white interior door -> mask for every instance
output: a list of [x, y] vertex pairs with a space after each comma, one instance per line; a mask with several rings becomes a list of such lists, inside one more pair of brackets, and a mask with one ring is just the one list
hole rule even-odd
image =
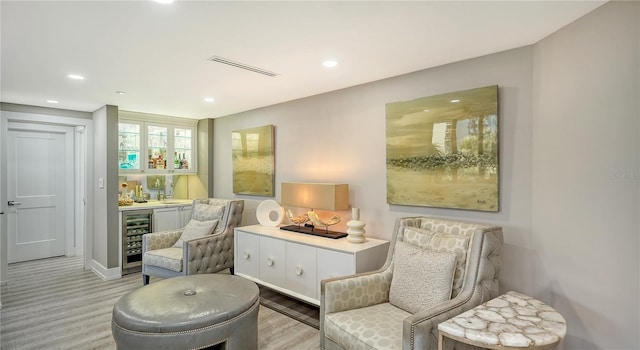
[[65, 167], [69, 164], [66, 140], [66, 133], [58, 131], [28, 131], [8, 128], [7, 153], [7, 209], [4, 214], [8, 222], [8, 263], [65, 255], [65, 232], [67, 228], [68, 214], [67, 196], [73, 196], [65, 191], [66, 175]]

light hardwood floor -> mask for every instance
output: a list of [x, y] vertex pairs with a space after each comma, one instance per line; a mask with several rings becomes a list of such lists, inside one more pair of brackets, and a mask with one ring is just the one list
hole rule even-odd
[[[127, 292], [141, 286], [142, 280], [139, 273], [128, 275], [116, 280], [104, 281], [92, 272], [83, 269], [81, 258], [61, 257], [13, 264], [9, 265], [8, 282], [1, 287], [0, 332], [1, 350], [20, 349], [115, 349], [115, 343], [111, 334], [111, 314], [114, 303]], [[272, 310], [261, 306], [258, 319], [259, 349], [293, 349], [298, 350], [319, 349], [319, 334], [318, 330]]]

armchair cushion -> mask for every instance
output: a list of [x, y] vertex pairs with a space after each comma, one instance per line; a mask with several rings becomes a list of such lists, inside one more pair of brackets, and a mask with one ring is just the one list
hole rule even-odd
[[180, 237], [172, 247], [179, 248], [183, 248], [183, 242], [196, 238], [202, 237], [211, 234], [214, 230], [217, 225], [219, 220], [214, 220], [200, 221], [195, 219], [191, 219], [187, 225], [183, 229], [182, 235]]
[[[438, 252], [447, 252], [455, 254], [456, 258], [456, 265], [453, 283], [452, 297], [454, 297], [459, 293], [463, 286], [467, 262], [467, 252], [469, 249], [469, 242], [470, 236], [465, 235], [470, 227], [475, 229], [478, 225], [461, 224], [460, 227], [453, 225], [443, 225], [448, 231], [444, 233], [430, 230], [437, 227], [435, 225], [423, 223], [423, 227], [405, 226], [398, 238], [398, 242], [403, 241], [418, 247]], [[461, 231], [465, 234], [460, 233]]]
[[143, 245], [143, 253], [147, 251], [166, 248], [170, 247], [178, 240], [182, 233], [182, 229], [177, 230], [151, 233], [142, 235]]
[[453, 283], [452, 297], [455, 297], [459, 293], [463, 286], [467, 264], [467, 253], [469, 249], [469, 237], [456, 234], [438, 232], [433, 235], [426, 248], [436, 252], [444, 252], [453, 253], [456, 258], [456, 264]]
[[181, 272], [183, 268], [183, 248], [178, 248], [171, 247], [169, 248], [159, 249], [145, 252], [143, 255], [143, 265], [155, 266], [170, 270], [177, 272]]
[[192, 218], [196, 220], [203, 221], [214, 220], [218, 220], [222, 219], [226, 205], [215, 205], [200, 203], [195, 203], [192, 214]]
[[489, 226], [481, 224], [464, 222], [454, 221], [442, 219], [430, 218], [423, 218], [420, 222], [420, 226], [421, 228], [433, 231], [460, 235], [464, 236], [469, 237], [478, 229], [485, 229], [489, 227]]
[[389, 302], [393, 305], [411, 313], [416, 313], [429, 308], [450, 299], [456, 258], [454, 254], [446, 252], [437, 252], [419, 248], [401, 241], [398, 241], [395, 247], [395, 258], [392, 278], [389, 295]]
[[416, 227], [409, 226], [404, 228], [401, 239], [403, 241], [418, 247], [427, 248], [429, 243], [433, 236], [436, 232]]
[[402, 349], [402, 340], [403, 320], [411, 314], [388, 303], [382, 303], [367, 307], [354, 309], [337, 313], [326, 314], [324, 327], [326, 336], [339, 344], [348, 344], [347, 348], [352, 349]]

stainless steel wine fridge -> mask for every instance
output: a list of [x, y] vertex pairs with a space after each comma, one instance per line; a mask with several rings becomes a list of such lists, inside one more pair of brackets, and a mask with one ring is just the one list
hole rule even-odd
[[126, 210], [122, 212], [122, 246], [122, 275], [141, 271], [142, 259], [142, 236], [147, 233], [153, 232], [153, 210]]

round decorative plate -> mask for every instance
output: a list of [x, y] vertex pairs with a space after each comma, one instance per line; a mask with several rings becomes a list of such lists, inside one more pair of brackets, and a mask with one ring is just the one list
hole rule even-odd
[[263, 226], [272, 227], [278, 226], [283, 221], [284, 215], [284, 210], [277, 201], [273, 200], [264, 200], [257, 206], [256, 213], [257, 219], [259, 223]]

